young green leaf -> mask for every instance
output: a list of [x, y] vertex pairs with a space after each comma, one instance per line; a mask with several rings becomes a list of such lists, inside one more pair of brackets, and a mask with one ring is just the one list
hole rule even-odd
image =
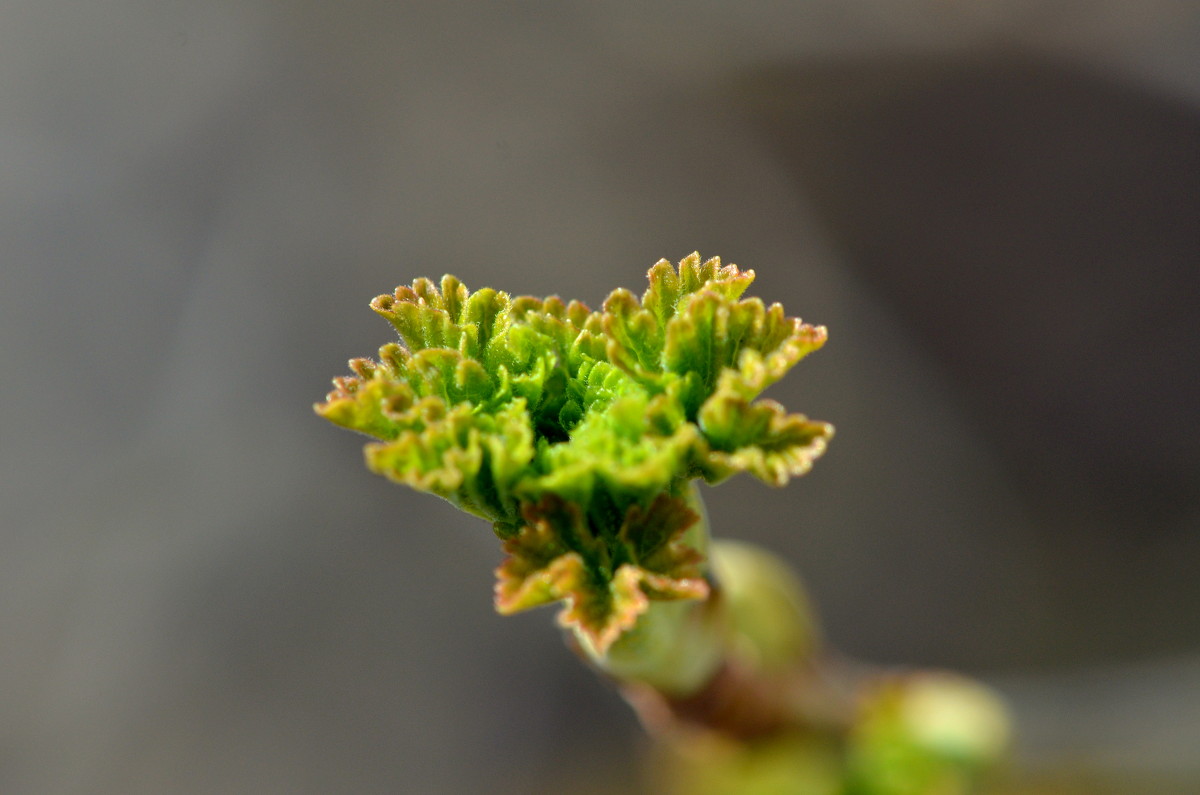
[[649, 270], [649, 287], [640, 299], [627, 290], [614, 290], [599, 313], [576, 301], [511, 296], [491, 289], [472, 292], [451, 275], [437, 285], [425, 278], [375, 299], [370, 306], [393, 325], [401, 340], [381, 347], [378, 362], [359, 358], [316, 411], [330, 421], [376, 438], [366, 449], [367, 466], [386, 477], [441, 497], [492, 522], [509, 555], [497, 571], [496, 608], [505, 613], [559, 600], [567, 604], [560, 618], [602, 651], [634, 625], [649, 601], [706, 597], [703, 555], [681, 539], [697, 519], [681, 497], [695, 477], [714, 483], [744, 471], [776, 486], [808, 470], [833, 433], [831, 426], [791, 413], [758, 395], [825, 340], [825, 330], [786, 316], [780, 306], [742, 297], [755, 274], [692, 254], [675, 267], [663, 260]]

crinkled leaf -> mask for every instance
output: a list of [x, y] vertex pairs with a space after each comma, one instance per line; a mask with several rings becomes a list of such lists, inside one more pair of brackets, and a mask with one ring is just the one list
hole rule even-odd
[[571, 557], [582, 562], [578, 554], [569, 550], [557, 529], [547, 519], [534, 519], [526, 521], [520, 532], [507, 539], [502, 546], [508, 555], [496, 571], [495, 602], [498, 612], [508, 614], [557, 601], [563, 597], [561, 587], [564, 567], [576, 565], [559, 562]]
[[649, 398], [644, 392], [634, 391], [615, 399], [601, 412], [589, 413], [573, 431], [569, 443], [548, 447], [542, 457], [546, 474], [529, 479], [527, 486], [532, 497], [550, 492], [588, 507], [597, 490], [605, 493], [621, 511], [635, 503], [646, 502], [677, 484], [687, 470], [692, 451], [699, 437], [698, 428], [668, 414], [673, 405], [667, 399]]
[[561, 600], [567, 603], [559, 615], [560, 624], [583, 633], [601, 655], [646, 610], [650, 599], [706, 598], [709, 587], [700, 572], [700, 554], [678, 543], [680, 536], [699, 518], [682, 500], [661, 495], [647, 510], [634, 505], [626, 513], [618, 537], [609, 544], [604, 543], [577, 504], [549, 496], [524, 510], [525, 526], [503, 544], [507, 557], [497, 570], [496, 609], [504, 615]]
[[642, 589], [657, 598], [702, 598], [707, 595], [708, 588], [702, 572], [703, 556], [700, 551], [683, 543], [683, 536], [700, 518], [683, 499], [660, 493], [646, 510], [635, 504], [629, 508], [617, 537], [624, 546], [625, 553], [643, 572]]
[[449, 409], [435, 398], [425, 398], [408, 412], [412, 426], [390, 441], [370, 444], [364, 450], [369, 469], [396, 481], [445, 498], [464, 510], [492, 521], [501, 535], [509, 533], [517, 524], [519, 506], [515, 489], [534, 456], [534, 435], [521, 400], [494, 414], [474, 413], [465, 402]]
[[722, 373], [731, 368], [740, 371], [744, 357], [750, 353], [763, 364], [740, 387], [753, 398], [807, 354], [824, 343], [825, 330], [786, 316], [778, 303], [767, 307], [758, 298], [738, 300], [755, 276], [752, 270], [743, 272], [733, 265], [721, 266], [719, 257], [701, 263], [696, 253], [681, 262], [678, 273], [664, 260], [650, 270], [651, 285], [640, 303], [628, 290], [616, 290], [605, 303], [602, 321], [609, 338], [606, 350], [609, 360], [649, 389], [660, 392], [677, 380], [685, 385], [677, 391], [688, 419], [694, 419], [703, 401], [712, 394]]
[[737, 472], [745, 471], [772, 485], [784, 485], [789, 478], [805, 474], [811, 467], [814, 460], [822, 454], [833, 433], [832, 425], [809, 420], [802, 414], [787, 414], [780, 404], [772, 400], [749, 401], [744, 395], [739, 378], [731, 371], [725, 371], [717, 392], [707, 400], [701, 409], [698, 420], [711, 447], [702, 464], [709, 482], [715, 482]]
[[443, 277], [440, 290], [428, 279], [417, 279], [411, 287], [401, 286], [391, 295], [381, 295], [372, 301], [371, 308], [391, 322], [408, 348], [414, 352], [431, 348], [447, 348], [457, 350], [472, 358], [481, 358], [488, 341], [493, 338], [497, 326], [503, 324], [511, 302], [507, 294], [486, 288], [471, 294], [456, 277], [448, 275]]

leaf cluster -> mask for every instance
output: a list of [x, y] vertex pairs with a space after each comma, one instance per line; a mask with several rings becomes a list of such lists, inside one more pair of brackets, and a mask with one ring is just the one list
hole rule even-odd
[[675, 267], [664, 259], [649, 269], [649, 287], [640, 299], [625, 289], [614, 290], [598, 312], [577, 301], [515, 297], [490, 289], [471, 292], [457, 279], [446, 275], [439, 286], [425, 278], [374, 299], [370, 306], [394, 326], [400, 340], [381, 347], [377, 360], [355, 359], [316, 412], [334, 423], [375, 437], [364, 451], [369, 468], [396, 481], [439, 496], [492, 523], [509, 556], [498, 570], [497, 606], [503, 613], [565, 599], [562, 622], [583, 632], [601, 652], [634, 623], [650, 599], [703, 598], [707, 593], [701, 556], [680, 541], [699, 517], [686, 506], [686, 490], [695, 478], [712, 484], [743, 471], [777, 486], [807, 471], [832, 434], [832, 429], [757, 396], [826, 339], [825, 330], [786, 316], [781, 306], [741, 297], [755, 274], [692, 254]]

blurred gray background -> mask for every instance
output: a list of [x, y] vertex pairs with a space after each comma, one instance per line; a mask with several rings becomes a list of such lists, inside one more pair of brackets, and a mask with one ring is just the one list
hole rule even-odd
[[1200, 8], [1194, 2], [826, 0], [798, 3], [380, 3], [6, 0], [0, 3], [0, 455], [3, 528], [0, 568], [0, 791], [5, 793], [606, 792], [634, 786], [643, 742], [629, 710], [565, 650], [547, 610], [502, 620], [489, 606], [499, 548], [483, 523], [366, 473], [356, 439], [310, 413], [350, 356], [370, 355], [392, 332], [365, 304], [413, 277], [453, 272], [471, 285], [600, 301], [616, 285], [642, 290], [646, 267], [697, 250], [758, 271], [754, 292], [831, 329], [831, 342], [772, 392], [788, 406], [837, 425], [839, 436], [812, 474], [779, 491], [740, 479], [707, 494], [716, 533], [763, 543], [796, 563], [816, 595], [832, 643], [879, 662], [963, 667], [1010, 693], [1022, 723], [1021, 764], [1032, 771], [1087, 770], [1097, 781], [1140, 780], [1191, 793], [1200, 763], [1200, 459], [1197, 308], [1200, 288]]

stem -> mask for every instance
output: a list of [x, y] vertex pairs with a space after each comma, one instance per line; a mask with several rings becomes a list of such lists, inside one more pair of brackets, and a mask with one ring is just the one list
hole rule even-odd
[[704, 647], [714, 649], [709, 676], [689, 689], [668, 691], [645, 679], [619, 678], [623, 692], [652, 733], [667, 733], [680, 728], [703, 729], [746, 741], [794, 729], [843, 734], [853, 722], [861, 673], [822, 651], [816, 623], [804, 593], [791, 571], [776, 557], [751, 545], [718, 541], [711, 547], [715, 584], [712, 596], [705, 602], [690, 606], [704, 620], [695, 622], [705, 630]]
[[850, 688], [829, 675], [830, 666], [820, 657], [816, 621], [799, 582], [784, 563], [771, 554], [750, 545], [711, 541], [706, 512], [698, 489], [693, 485], [688, 493], [689, 505], [701, 518], [685, 535], [684, 542], [706, 553], [711, 594], [707, 600], [652, 601], [636, 626], [600, 655], [582, 633], [575, 632], [575, 645], [594, 666], [618, 683], [650, 728], [662, 728], [673, 720], [714, 729], [735, 736], [756, 736], [785, 726], [846, 724], [851, 710]]
[[1004, 707], [989, 690], [963, 677], [942, 672], [897, 672], [861, 665], [828, 651], [822, 644], [816, 618], [798, 578], [780, 558], [748, 544], [710, 541], [707, 520], [699, 495], [694, 489], [689, 499], [701, 518], [688, 540], [709, 550], [711, 594], [707, 600], [652, 602], [635, 627], [600, 655], [577, 633], [576, 648], [605, 675], [614, 680], [649, 732], [657, 736], [686, 741], [700, 733], [739, 743], [747, 750], [787, 738], [806, 737], [844, 759], [846, 781], [870, 780], [903, 756], [917, 776], [944, 776], [946, 793], [973, 793], [979, 775], [1004, 754], [1009, 724]]

